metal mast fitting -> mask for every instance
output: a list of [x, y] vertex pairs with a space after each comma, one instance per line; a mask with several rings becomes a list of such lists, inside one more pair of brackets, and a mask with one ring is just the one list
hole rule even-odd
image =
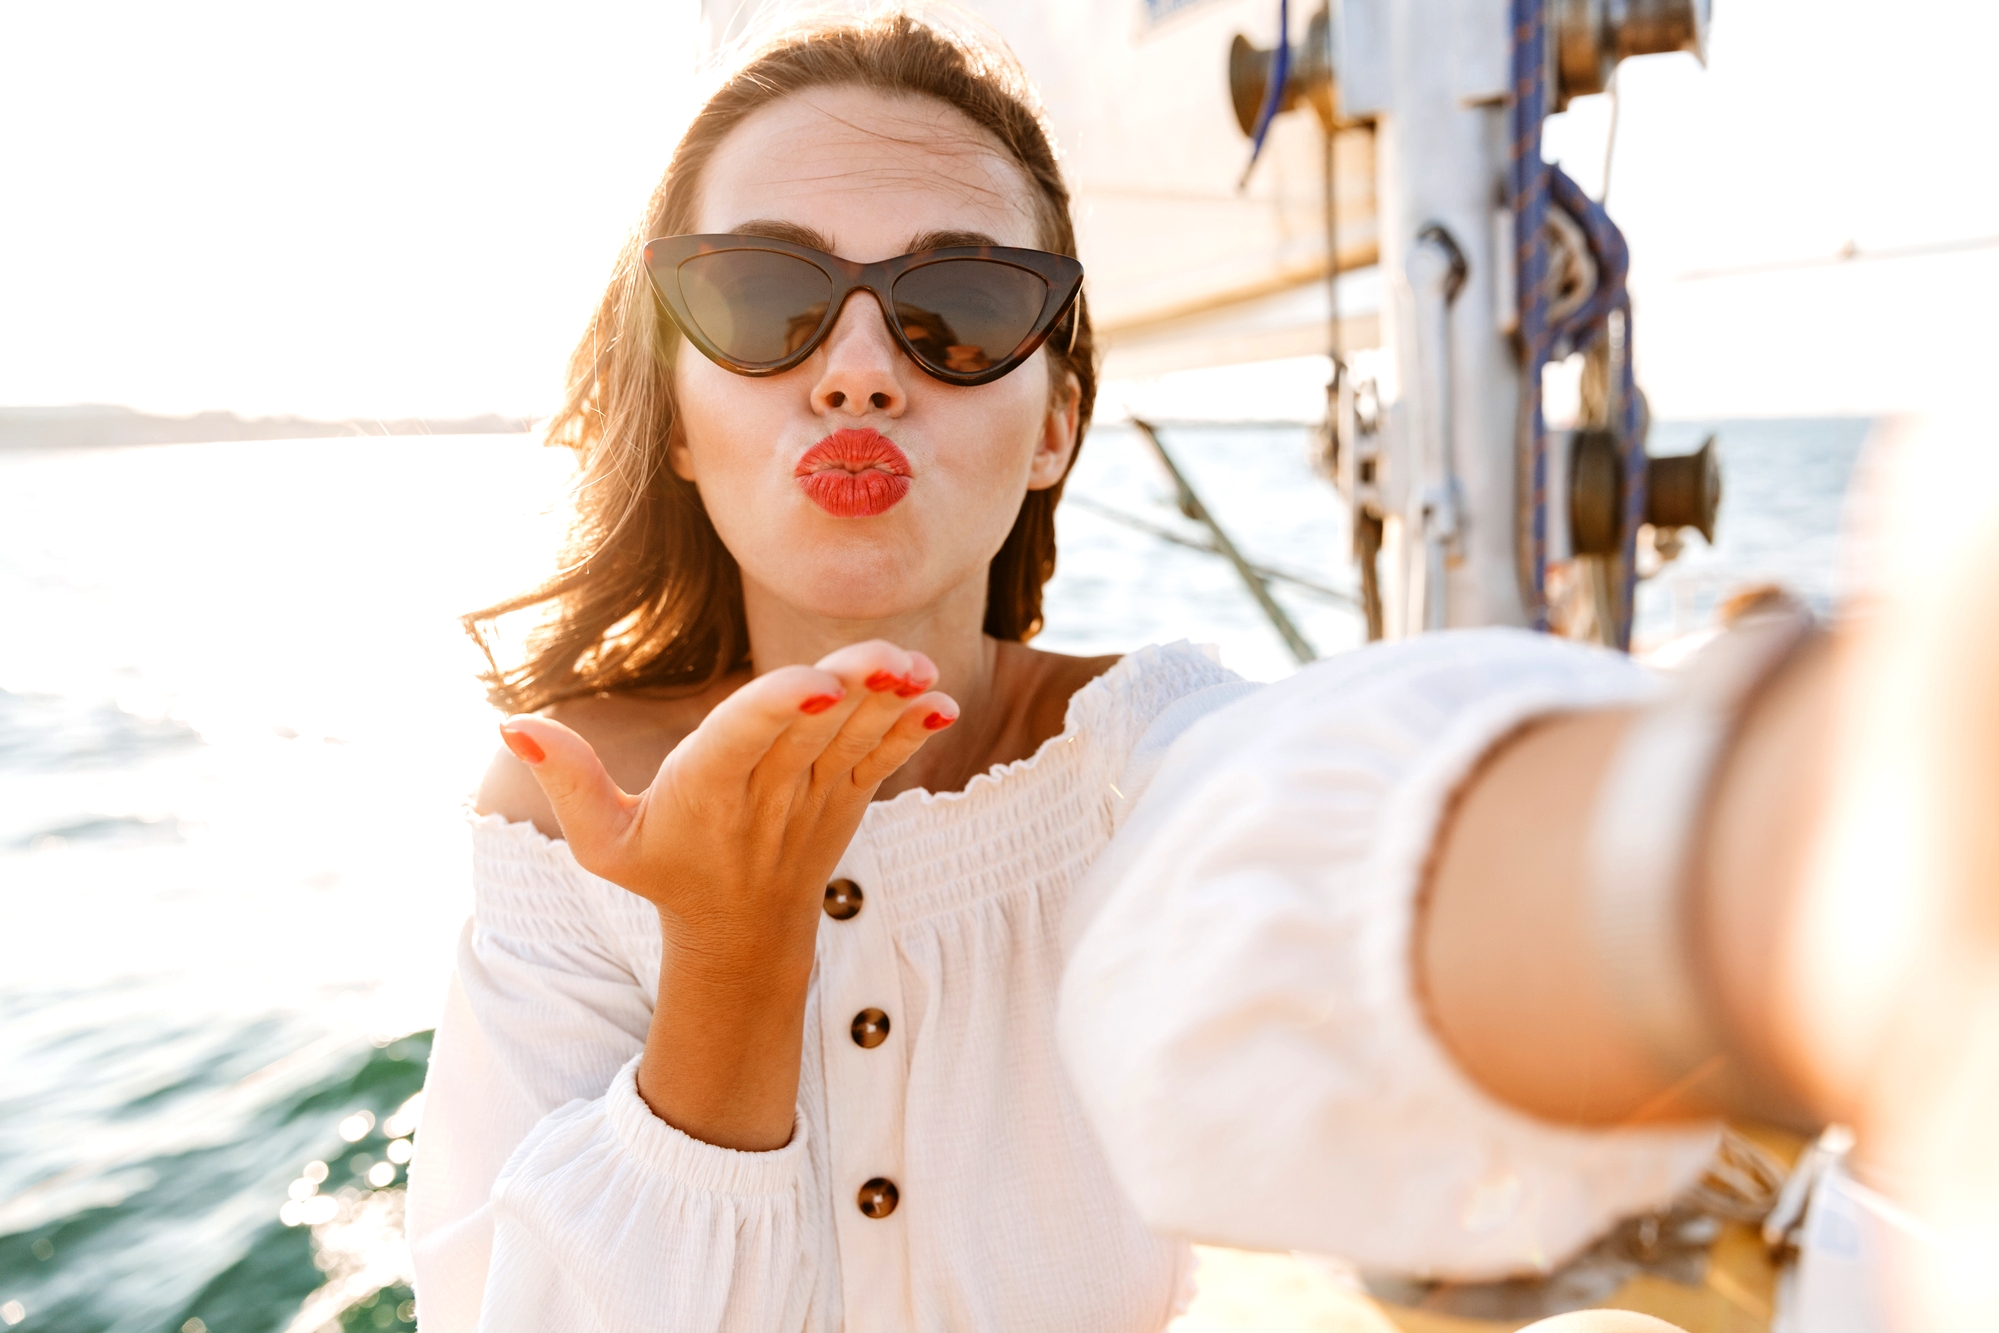
[[1338, 0], [1329, 11], [1335, 117], [1339, 122], [1368, 121], [1375, 127], [1383, 308], [1382, 356], [1368, 376], [1351, 376], [1339, 413], [1338, 477], [1350, 510], [1364, 587], [1376, 587], [1382, 633], [1395, 638], [1435, 628], [1531, 623], [1516, 572], [1516, 425], [1522, 369], [1512, 338], [1514, 261], [1506, 227], [1510, 32], [1507, 0]]
[[[1323, 6], [1309, 20], [1302, 45], [1291, 51], [1285, 80], [1272, 114], [1291, 112], [1302, 103], [1311, 106], [1327, 133], [1337, 128], [1329, 9]], [[1236, 120], [1244, 135], [1254, 139], [1279, 57], [1278, 49], [1260, 49], [1238, 32], [1231, 42], [1228, 67], [1230, 94]]]
[[[1228, 50], [1229, 106], [1251, 146], [1251, 171], [1274, 117], [1309, 106], [1327, 137], [1357, 123], [1373, 127], [1384, 365], [1355, 381], [1334, 344], [1329, 456], [1352, 522], [1370, 639], [1467, 626], [1527, 626], [1629, 647], [1640, 528], [1655, 527], [1654, 553], [1670, 556], [1682, 527], [1711, 533], [1719, 482], [1711, 452], [1682, 467], [1645, 455], [1647, 413], [1630, 367], [1633, 338], [1625, 240], [1603, 207], [1541, 156], [1541, 121], [1573, 98], [1606, 89], [1619, 59], [1682, 49], [1703, 55], [1710, 0], [1332, 0], [1308, 19], [1301, 44], [1289, 44], [1289, 1], [1276, 0], [1281, 42], [1264, 51], [1238, 33]], [[1587, 410], [1577, 432], [1550, 432], [1541, 409], [1542, 368], [1572, 354], [1586, 354]], [[1653, 483], [1670, 492], [1652, 504]]]
[[1572, 98], [1606, 91], [1617, 62], [1632, 56], [1688, 51], [1704, 61], [1710, 10], [1709, 0], [1551, 0], [1549, 20], [1559, 78], [1555, 110], [1564, 109]]
[[[1374, 127], [1385, 363], [1365, 382], [1345, 376], [1332, 411], [1335, 473], [1350, 511], [1371, 628], [1392, 638], [1447, 626], [1531, 625], [1628, 645], [1640, 526], [1650, 521], [1670, 543], [1681, 526], [1709, 532], [1719, 487], [1711, 453], [1678, 469], [1652, 465], [1645, 454], [1646, 411], [1631, 372], [1633, 337], [1624, 239], [1601, 206], [1540, 157], [1541, 121], [1572, 97], [1604, 90], [1618, 61], [1628, 56], [1704, 48], [1709, 0], [1333, 0], [1308, 21], [1304, 43], [1261, 50], [1237, 35], [1228, 60], [1231, 106], [1241, 129], [1260, 144], [1273, 116], [1310, 105], [1327, 131], [1363, 122]], [[1539, 400], [1543, 367], [1578, 351], [1592, 357], [1595, 394], [1587, 438], [1550, 437]], [[1551, 598], [1572, 597], [1579, 580], [1589, 585], [1588, 612], [1550, 614]], [[1673, 494], [1647, 499], [1653, 476]]]

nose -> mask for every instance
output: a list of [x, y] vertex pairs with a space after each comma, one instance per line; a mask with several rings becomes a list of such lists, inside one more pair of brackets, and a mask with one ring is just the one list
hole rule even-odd
[[908, 403], [904, 376], [913, 370], [888, 332], [880, 305], [870, 292], [856, 292], [847, 301], [829, 335], [813, 358], [820, 372], [812, 390], [813, 409], [821, 414], [840, 413], [858, 417], [879, 411], [893, 418], [901, 415]]

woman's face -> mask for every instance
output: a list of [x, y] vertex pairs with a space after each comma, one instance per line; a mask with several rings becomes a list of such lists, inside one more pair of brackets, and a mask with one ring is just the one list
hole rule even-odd
[[[922, 372], [894, 343], [877, 302], [865, 291], [851, 297], [825, 341], [803, 364], [778, 376], [751, 379], [722, 369], [684, 343], [675, 360], [677, 405], [685, 436], [671, 456], [676, 472], [697, 484], [718, 534], [742, 567], [746, 596], [772, 598], [805, 616], [876, 621], [921, 612], [952, 598], [983, 597], [987, 567], [1010, 529], [1026, 491], [1058, 482], [1074, 449], [1075, 393], [1053, 394], [1045, 349], [999, 381], [972, 388], [945, 385]], [[886, 96], [859, 88], [830, 88], [787, 97], [752, 114], [721, 143], [705, 171], [695, 232], [745, 232], [801, 242], [851, 260], [872, 262], [939, 245], [992, 243], [1036, 248], [1032, 188], [1010, 156], [959, 111], [931, 99]], [[884, 437], [901, 455], [882, 449], [867, 432]]]

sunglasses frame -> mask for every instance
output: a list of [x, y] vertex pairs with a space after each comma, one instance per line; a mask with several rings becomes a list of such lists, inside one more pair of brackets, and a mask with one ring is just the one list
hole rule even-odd
[[[807, 246], [781, 240], [732, 234], [692, 234], [657, 238], [644, 245], [644, 260], [653, 290], [682, 335], [713, 362], [737, 374], [758, 378], [781, 374], [801, 364], [824, 342], [852, 294], [864, 290], [874, 296], [892, 337], [915, 365], [938, 381], [965, 388], [990, 383], [1018, 368], [1045, 342], [1065, 312], [1073, 309], [1069, 342], [1072, 351], [1081, 316], [1082, 265], [1072, 257], [1031, 249], [995, 246], [955, 246], [920, 251], [869, 264], [847, 260]], [[1028, 334], [1009, 356], [978, 372], [956, 372], [932, 365], [917, 352], [893, 315], [895, 281], [915, 270], [938, 262], [969, 259], [995, 262], [1032, 272], [1046, 283], [1047, 297]], [[781, 253], [807, 262], [826, 274], [833, 287], [826, 313], [812, 335], [797, 349], [774, 362], [745, 362], [730, 356], [704, 334], [687, 306], [678, 279], [679, 267], [698, 256], [741, 250]]]

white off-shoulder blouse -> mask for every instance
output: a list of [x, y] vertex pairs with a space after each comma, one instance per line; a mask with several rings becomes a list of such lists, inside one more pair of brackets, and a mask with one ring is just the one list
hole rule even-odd
[[1422, 861], [1448, 791], [1495, 739], [1537, 713], [1637, 698], [1651, 686], [1624, 660], [1513, 633], [1448, 634], [1347, 655], [1259, 691], [1185, 643], [1136, 652], [1073, 696], [1061, 735], [954, 794], [911, 792], [871, 806], [839, 867], [817, 940], [794, 1136], [780, 1151], [747, 1154], [695, 1141], [656, 1118], [636, 1095], [635, 1070], [656, 999], [660, 944], [651, 906], [576, 867], [564, 844], [493, 816], [475, 823], [475, 906], [436, 1043], [411, 1186], [409, 1229], [425, 1331], [627, 1330], [1159, 1330], [1190, 1295], [1189, 1239], [1334, 1252], [1363, 1263], [1466, 1277], [1547, 1267], [1628, 1213], [1660, 1205], [1687, 1185], [1712, 1153], [1711, 1131], [1595, 1132], [1545, 1126], [1494, 1102], [1465, 1079], [1423, 1023], [1410, 978], [1408, 935]]

